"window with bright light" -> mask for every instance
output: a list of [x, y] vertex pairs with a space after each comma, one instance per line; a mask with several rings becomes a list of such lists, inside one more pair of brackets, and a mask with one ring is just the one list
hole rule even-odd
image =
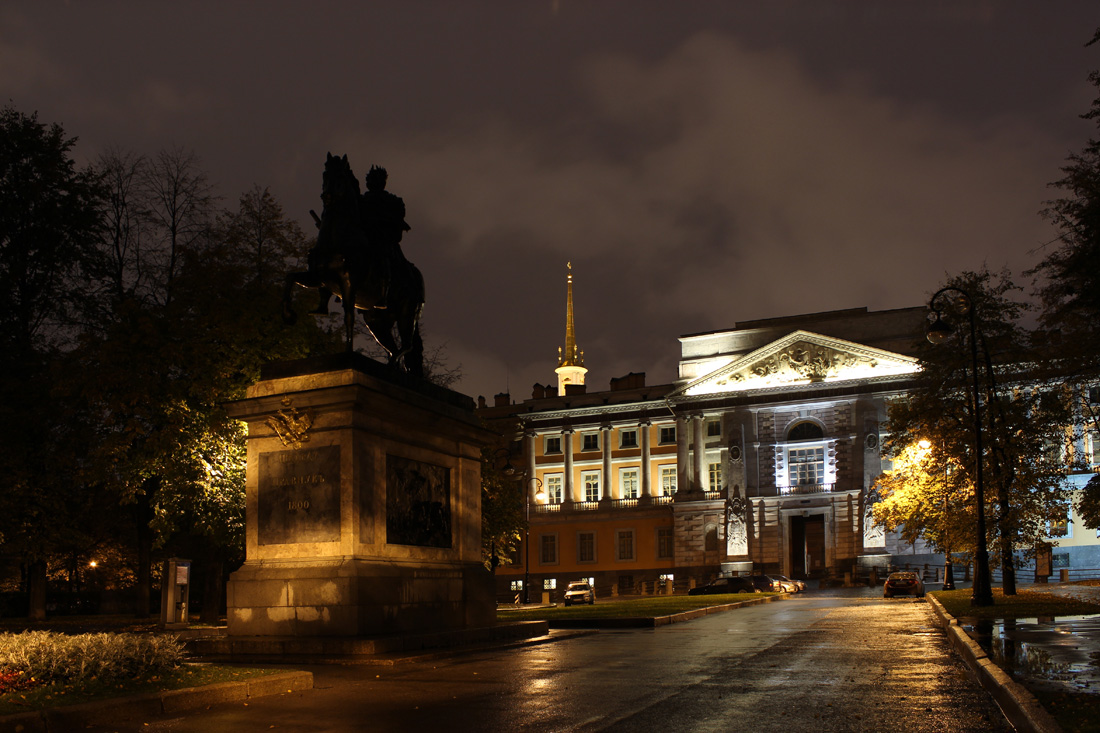
[[712, 462], [708, 464], [708, 469], [709, 491], [719, 491], [722, 487], [722, 466], [721, 462]]
[[523, 591], [523, 580], [512, 580], [509, 587], [511, 591]]
[[597, 502], [600, 498], [600, 471], [587, 471], [582, 473], [581, 479], [584, 490], [585, 502]]
[[548, 499], [548, 503], [553, 504], [561, 504], [563, 500], [563, 476], [559, 474], [545, 476], [545, 483]]
[[621, 497], [624, 499], [636, 499], [639, 495], [639, 470], [636, 468], [628, 468], [620, 470], [620, 477]]
[[552, 590], [556, 589], [556, 578], [545, 578], [543, 581], [543, 590]]
[[807, 448], [789, 448], [788, 453], [788, 472], [790, 485], [800, 486], [825, 484], [825, 447], [809, 447]]
[[671, 496], [675, 494], [677, 490], [677, 469], [675, 465], [670, 466], [666, 465], [660, 467], [660, 479], [662, 496]]

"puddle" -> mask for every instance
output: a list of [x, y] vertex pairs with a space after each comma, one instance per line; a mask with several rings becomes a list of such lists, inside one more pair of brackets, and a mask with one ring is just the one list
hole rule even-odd
[[1078, 692], [1100, 693], [1100, 616], [1068, 616], [1055, 618], [1029, 618], [986, 621], [960, 618], [959, 623], [964, 629], [986, 652], [993, 661], [1022, 682], [1037, 684], [1051, 689]]

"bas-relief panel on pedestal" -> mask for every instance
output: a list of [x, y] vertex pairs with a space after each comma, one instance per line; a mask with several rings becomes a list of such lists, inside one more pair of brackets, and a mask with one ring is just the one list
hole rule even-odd
[[323, 447], [262, 453], [259, 457], [258, 502], [258, 541], [259, 545], [336, 541], [340, 539], [340, 446], [325, 446]]
[[444, 548], [452, 548], [452, 533], [450, 470], [445, 467], [392, 455], [386, 455], [386, 543], [391, 544]]

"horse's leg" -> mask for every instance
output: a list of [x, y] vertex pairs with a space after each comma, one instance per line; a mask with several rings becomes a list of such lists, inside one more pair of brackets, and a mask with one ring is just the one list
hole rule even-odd
[[346, 340], [346, 349], [347, 353], [352, 353], [354, 349], [355, 305], [355, 290], [349, 283], [345, 281], [342, 290], [342, 295], [344, 314], [344, 320]]
[[393, 336], [393, 329], [394, 321], [385, 311], [370, 309], [362, 310], [364, 320], [370, 332], [380, 346], [387, 352], [389, 364], [394, 365], [399, 355], [399, 348]]
[[302, 281], [309, 273], [295, 272], [287, 274], [284, 280], [284, 286], [282, 304], [282, 316], [285, 323], [292, 326], [297, 320], [297, 313], [293, 310], [292, 295], [292, 290], [294, 285], [303, 285]]

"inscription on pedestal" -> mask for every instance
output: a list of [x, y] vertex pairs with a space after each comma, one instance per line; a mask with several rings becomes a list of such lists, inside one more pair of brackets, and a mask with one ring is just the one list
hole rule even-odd
[[394, 544], [447, 548], [451, 545], [450, 471], [444, 467], [387, 454], [386, 471], [387, 543]]
[[326, 446], [314, 448], [263, 453], [259, 456], [258, 505], [258, 541], [260, 545], [334, 541], [340, 540], [340, 446]]

